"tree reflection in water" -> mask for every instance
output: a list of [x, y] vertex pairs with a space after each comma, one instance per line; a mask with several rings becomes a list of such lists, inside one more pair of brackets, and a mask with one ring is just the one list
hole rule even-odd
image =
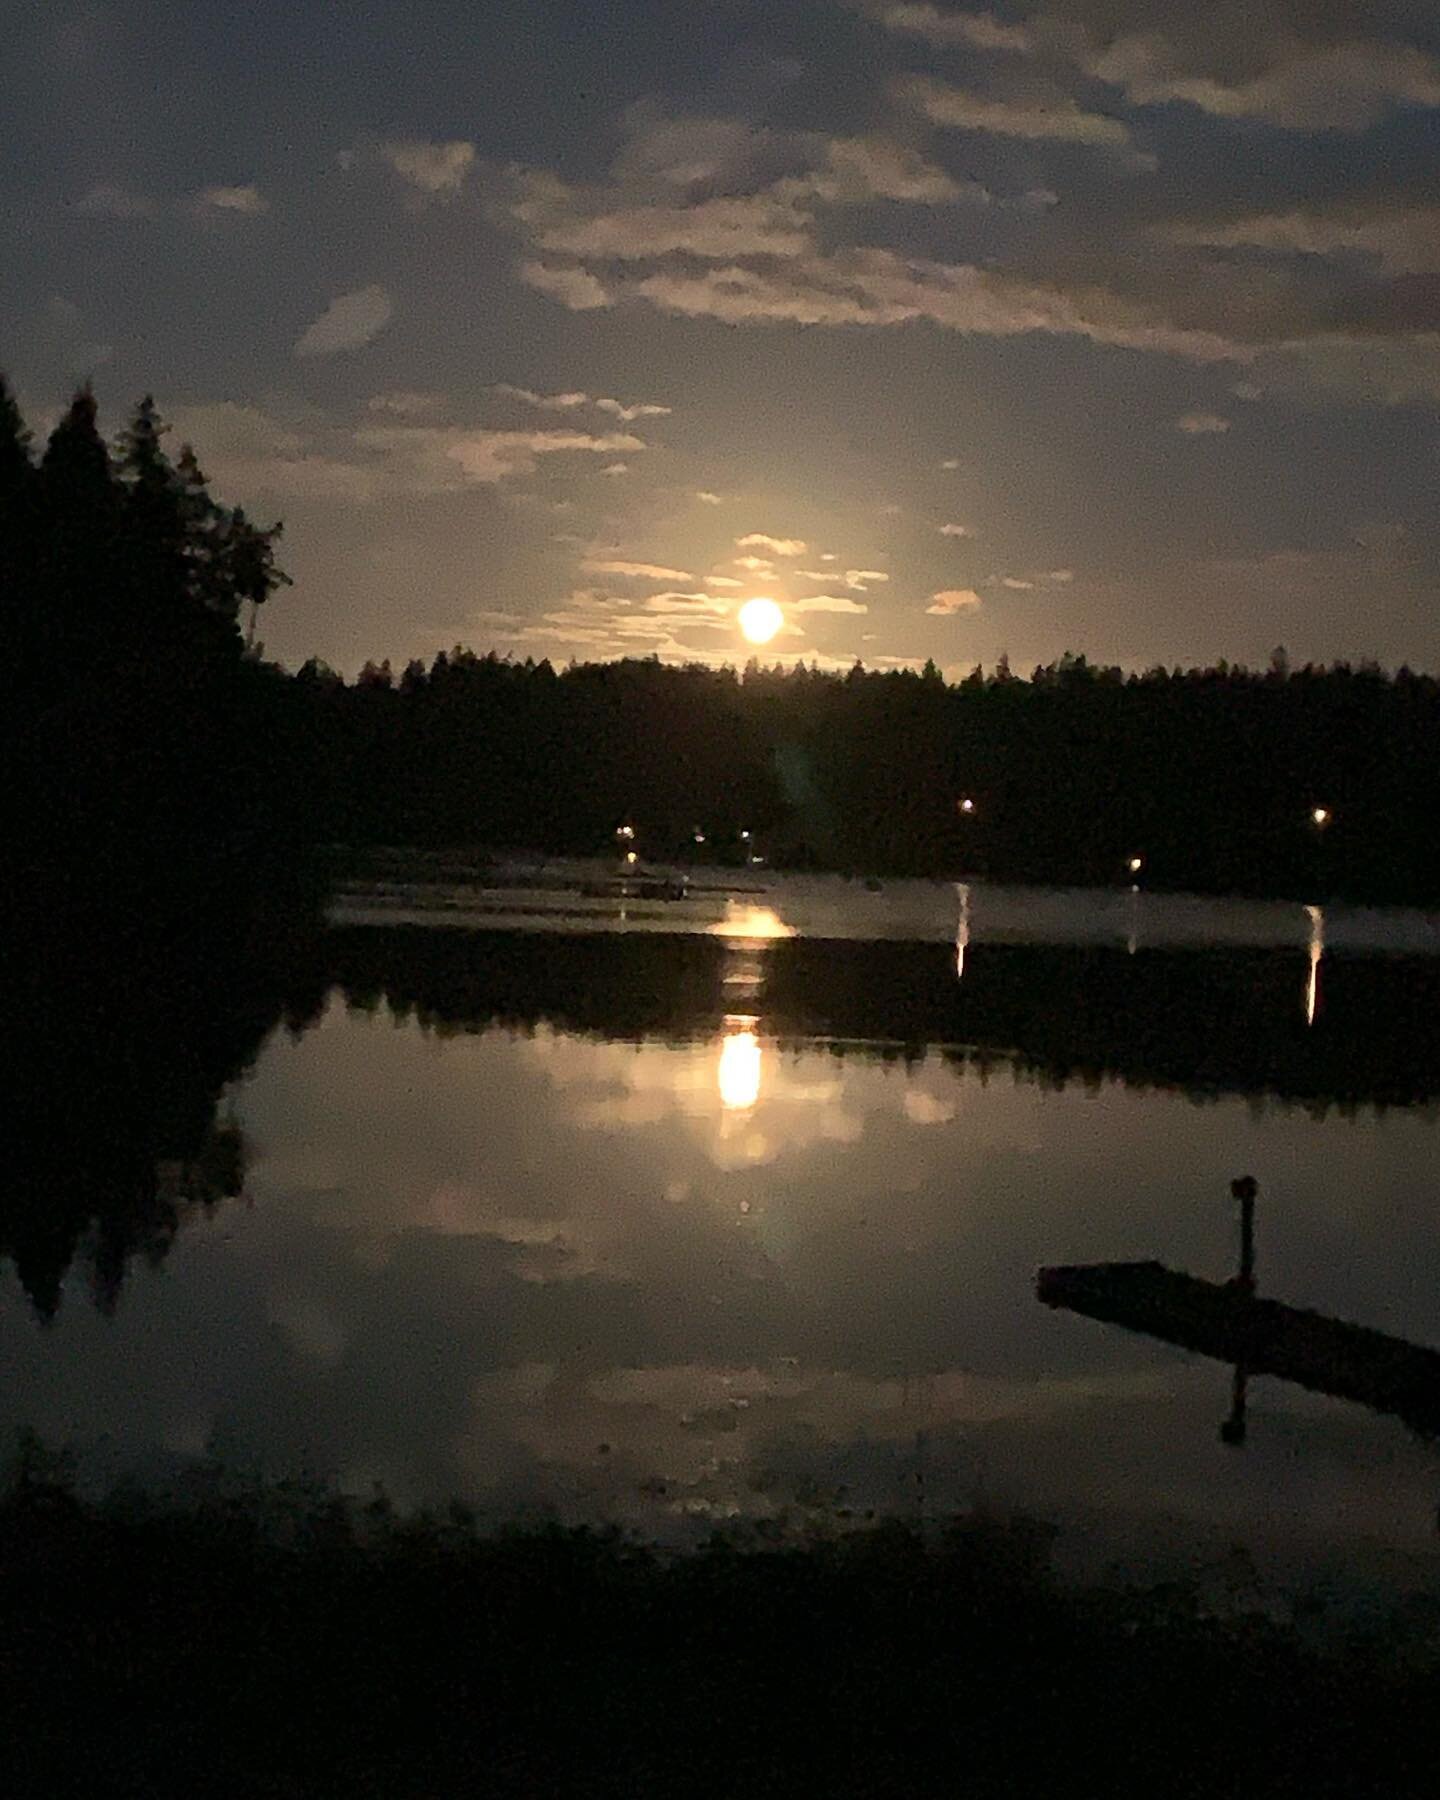
[[132, 1259], [159, 1266], [187, 1218], [243, 1193], [247, 1153], [242, 1127], [221, 1107], [224, 1090], [252, 1063], [270, 1032], [284, 1020], [301, 1030], [325, 997], [296, 972], [280, 973], [273, 953], [259, 954], [241, 919], [223, 908], [205, 922], [173, 916], [169, 928], [138, 931], [113, 914], [91, 916], [38, 937], [7, 998], [13, 1053], [6, 1079], [6, 1113], [13, 1121], [8, 1178], [0, 1195], [0, 1257], [10, 1258], [35, 1311], [46, 1320], [57, 1314], [67, 1273], [77, 1261], [88, 1270], [95, 1303], [106, 1313], [115, 1309]]
[[22, 1048], [9, 1076], [10, 1178], [0, 1199], [0, 1256], [12, 1259], [36, 1312], [53, 1317], [71, 1263], [87, 1266], [98, 1305], [113, 1309], [134, 1256], [159, 1264], [186, 1218], [243, 1192], [246, 1152], [241, 1125], [221, 1112], [223, 1095], [278, 1026], [299, 1034], [320, 1018], [330, 993], [441, 1034], [548, 1026], [607, 1039], [715, 1040], [720, 1097], [738, 1120], [754, 1105], [769, 1046], [821, 1041], [837, 1055], [911, 1059], [935, 1047], [952, 1063], [1057, 1085], [1114, 1081], [1211, 1098], [1227, 1094], [1312, 1110], [1432, 1106], [1440, 1096], [1440, 961], [1325, 956], [1325, 1003], [1316, 1004], [1319, 924], [1307, 958], [1306, 1007], [1296, 1006], [1294, 955], [1236, 948], [1190, 951], [977, 943], [966, 929], [963, 944], [827, 941], [750, 930], [705, 936], [488, 932], [413, 925], [312, 928], [306, 920], [270, 921], [263, 936], [228, 918], [135, 942], [111, 933], [49, 933], [46, 953], [16, 958], [9, 1039]]

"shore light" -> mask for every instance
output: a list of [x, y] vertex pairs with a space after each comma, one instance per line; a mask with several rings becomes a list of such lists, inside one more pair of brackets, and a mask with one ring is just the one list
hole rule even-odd
[[958, 809], [962, 814], [969, 815], [973, 814], [975, 810], [975, 802], [971, 797], [967, 796], [961, 799], [958, 803]]
[[1333, 813], [1327, 806], [1317, 805], [1312, 808], [1310, 816], [1313, 824], [1320, 829], [1324, 828], [1333, 820]]
[[1132, 875], [1136, 875], [1143, 869], [1143, 858], [1138, 855], [1132, 855], [1127, 862], [1127, 869]]

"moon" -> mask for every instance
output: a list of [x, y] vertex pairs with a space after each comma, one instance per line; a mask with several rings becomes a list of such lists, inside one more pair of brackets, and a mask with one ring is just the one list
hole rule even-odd
[[742, 633], [751, 644], [760, 645], [770, 642], [784, 624], [784, 613], [774, 600], [767, 598], [755, 598], [746, 602], [739, 610], [738, 621]]

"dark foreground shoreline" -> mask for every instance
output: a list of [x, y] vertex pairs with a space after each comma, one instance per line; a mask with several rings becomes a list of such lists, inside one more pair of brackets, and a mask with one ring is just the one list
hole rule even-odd
[[536, 1527], [483, 1536], [463, 1512], [408, 1518], [297, 1489], [202, 1500], [181, 1510], [131, 1498], [97, 1506], [78, 1499], [58, 1465], [30, 1447], [0, 1505], [0, 1712], [7, 1795], [243, 1793], [250, 1796], [944, 1794], [1429, 1795], [1440, 1744], [1440, 1600], [1430, 1598], [1318, 1650], [1304, 1632], [1240, 1603], [1216, 1617], [1183, 1582], [1145, 1589], [1061, 1590], [1049, 1576], [1050, 1529], [1022, 1519], [964, 1518], [927, 1542], [901, 1524], [791, 1542], [755, 1535], [670, 1557], [607, 1533]]

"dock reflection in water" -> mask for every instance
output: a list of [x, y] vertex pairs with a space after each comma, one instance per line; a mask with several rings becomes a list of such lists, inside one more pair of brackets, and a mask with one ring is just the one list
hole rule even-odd
[[1248, 1384], [1253, 1376], [1271, 1376], [1397, 1417], [1416, 1434], [1430, 1440], [1440, 1439], [1440, 1351], [1356, 1324], [1256, 1295], [1254, 1230], [1257, 1183], [1247, 1176], [1231, 1183], [1241, 1209], [1241, 1257], [1237, 1275], [1220, 1285], [1150, 1261], [1041, 1268], [1036, 1279], [1036, 1296], [1046, 1305], [1119, 1326], [1233, 1365], [1231, 1410], [1220, 1431], [1222, 1443], [1242, 1447], [1248, 1436]]

